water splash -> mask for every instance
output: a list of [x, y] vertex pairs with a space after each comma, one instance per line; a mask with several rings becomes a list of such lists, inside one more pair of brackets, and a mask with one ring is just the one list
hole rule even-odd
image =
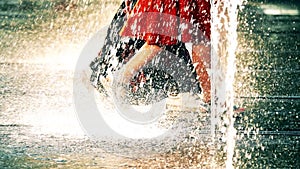
[[[105, 2], [99, 1], [82, 0], [58, 1], [42, 1], [32, 0], [28, 1], [8, 0], [0, 1], [0, 12], [4, 15], [0, 17], [0, 40], [4, 39], [0, 43], [0, 88], [4, 87], [14, 92], [13, 94], [5, 91], [0, 93], [7, 95], [8, 99], [1, 100], [0, 108], [1, 112], [9, 112], [10, 106], [14, 107], [14, 112], [5, 117], [5, 122], [9, 124], [21, 124], [33, 126], [32, 131], [37, 134], [69, 134], [81, 137], [83, 134], [76, 118], [76, 115], [72, 103], [72, 81], [73, 71], [80, 52], [88, 39], [97, 31], [110, 21], [113, 16], [114, 12], [110, 12], [117, 9], [119, 2], [114, 0]], [[8, 83], [2, 81], [2, 77], [12, 80]], [[90, 54], [97, 56], [98, 51]], [[111, 11], [106, 10], [108, 7]], [[0, 120], [3, 123], [2, 117]], [[18, 93], [19, 90], [23, 91]]]
[[223, 153], [226, 153], [226, 159], [225, 164], [226, 168], [233, 168], [233, 159], [235, 143], [235, 139], [236, 131], [234, 127], [233, 109], [234, 103], [234, 91], [233, 87], [235, 70], [235, 53], [237, 45], [237, 27], [238, 23], [237, 19], [238, 11], [238, 6], [241, 5], [242, 1], [230, 0], [232, 1], [217, 1], [212, 7], [212, 53], [211, 57], [212, 63], [212, 101], [212, 134], [219, 137], [214, 131], [221, 130], [221, 135], [222, 141], [226, 143], [223, 149]]

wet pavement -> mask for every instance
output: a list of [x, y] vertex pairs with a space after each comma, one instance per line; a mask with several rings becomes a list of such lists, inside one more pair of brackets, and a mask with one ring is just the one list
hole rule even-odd
[[[235, 126], [238, 131], [238, 141], [236, 147], [236, 152], [238, 159], [236, 165], [241, 168], [298, 168], [300, 164], [298, 160], [300, 144], [300, 130], [299, 126], [300, 122], [299, 118], [300, 112], [300, 81], [299, 77], [300, 72], [299, 67], [300, 63], [299, 52], [300, 39], [299, 34], [300, 29], [299, 4], [288, 1], [284, 2], [270, 2], [263, 5], [257, 6], [250, 3], [243, 12], [240, 13], [239, 37], [239, 45], [237, 55], [237, 59], [236, 87], [238, 95], [236, 102], [240, 102], [247, 110], [237, 116]], [[281, 9], [281, 14], [277, 14], [278, 9]], [[297, 13], [296, 15], [291, 15], [292, 12]]]
[[[136, 167], [147, 168], [151, 167], [156, 168], [193, 168], [212, 168], [211, 161], [222, 161], [222, 152], [216, 154], [215, 150], [221, 147], [217, 143], [210, 145], [205, 141], [201, 140], [193, 145], [183, 143], [162, 153], [154, 153], [150, 156], [138, 157], [125, 157], [119, 154], [120, 150], [115, 149], [122, 147], [122, 151], [132, 151], [132, 144], [127, 142], [112, 143], [104, 141], [94, 141], [85, 136], [78, 122], [73, 103], [73, 65], [76, 61], [76, 54], [79, 53], [84, 44], [78, 42], [86, 40], [97, 30], [104, 21], [93, 22], [85, 17], [82, 22], [75, 19], [73, 15], [85, 14], [86, 11], [56, 14], [49, 15], [47, 8], [29, 16], [24, 8], [19, 12], [13, 7], [19, 4], [15, 1], [8, 1], [8, 5], [1, 4], [1, 19], [3, 19], [0, 32], [1, 40], [0, 85], [0, 168], [132, 168]], [[300, 87], [299, 28], [300, 20], [299, 15], [266, 15], [262, 9], [255, 3], [250, 3], [240, 15], [239, 40], [239, 46], [237, 54], [237, 64], [238, 68], [236, 80], [237, 97], [236, 102], [247, 108], [247, 112], [237, 115], [235, 127], [238, 131], [238, 135], [234, 162], [237, 168], [298, 168], [299, 164], [300, 134], [299, 121], [300, 109]], [[55, 32], [45, 32], [51, 25], [51, 19]], [[13, 28], [13, 24], [24, 26], [17, 31]], [[91, 28], [83, 33], [80, 29], [87, 26]], [[47, 16], [45, 20], [38, 20], [36, 16]], [[4, 7], [11, 7], [8, 17]], [[68, 19], [67, 25], [61, 27], [64, 19]], [[105, 4], [115, 8], [117, 3]], [[93, 13], [87, 16], [92, 18], [97, 14]], [[27, 24], [22, 23], [29, 17]], [[153, 144], [150, 148], [160, 147]], [[100, 4], [96, 9], [103, 9]], [[64, 18], [55, 20], [56, 16]], [[38, 24], [31, 24], [37, 20]], [[54, 37], [47, 37], [48, 33]]]

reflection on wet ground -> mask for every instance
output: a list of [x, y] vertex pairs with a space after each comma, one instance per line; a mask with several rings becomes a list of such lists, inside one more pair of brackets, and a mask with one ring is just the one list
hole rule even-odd
[[[202, 141], [193, 146], [183, 143], [170, 148], [166, 152], [162, 154], [155, 153], [160, 151], [154, 149], [165, 145], [142, 145], [143, 143], [131, 143], [127, 141], [121, 141], [117, 143], [112, 143], [109, 141], [94, 141], [89, 139], [85, 136], [78, 123], [72, 101], [72, 71], [58, 65], [40, 64], [23, 64], [2, 64], [1, 69], [1, 114], [0, 119], [1, 123], [0, 127], [1, 141], [0, 154], [1, 160], [0, 164], [2, 167], [23, 168], [33, 168], [72, 167], [84, 168], [88, 167], [93, 168], [117, 168], [139, 166], [147, 167], [148, 166], [183, 166], [195, 165], [208, 166], [207, 159], [212, 157], [210, 153], [212, 145], [208, 145]], [[133, 146], [146, 147], [150, 147], [154, 153], [150, 155], [140, 155], [141, 148], [136, 148]], [[124, 151], [128, 151], [127, 155], [131, 153], [132, 157], [124, 156]], [[177, 150], [176, 146], [183, 146]]]
[[[300, 113], [300, 78], [299, 37], [300, 18], [298, 13], [299, 11], [299, 4], [291, 3], [293, 1], [289, 1], [282, 4], [278, 3], [259, 6], [250, 3], [243, 12], [240, 13], [239, 38], [239, 45], [237, 53], [236, 91], [239, 95], [235, 101], [242, 104], [248, 110], [236, 116], [236, 122], [235, 127], [239, 131], [236, 148], [236, 166], [242, 168], [296, 168], [300, 165], [297, 159], [299, 155], [300, 139], [299, 117]], [[281, 13], [277, 13], [280, 8]]]
[[[108, 6], [116, 9], [118, 2], [112, 2], [84, 10], [80, 8], [80, 12], [52, 13], [46, 6], [41, 10], [30, 12], [24, 7], [16, 9], [18, 1], [0, 1], [1, 13], [0, 38], [6, 40], [1, 40], [0, 91], [0, 168], [132, 168], [137, 167], [152, 168], [187, 168], [193, 166], [207, 168], [212, 166], [211, 161], [222, 161], [222, 153], [215, 154], [220, 145], [209, 145], [207, 140], [201, 140], [194, 144], [183, 143], [163, 153], [154, 154], [146, 157], [126, 157], [116, 154], [119, 145], [105, 141], [97, 142], [87, 138], [78, 123], [74, 108], [72, 95], [73, 65], [66, 63], [76, 61], [76, 54], [84, 44], [79, 43], [101, 28], [101, 21], [91, 23], [91, 18], [99, 15], [95, 13], [87, 15], [91, 10], [98, 9], [103, 12], [103, 7]], [[237, 61], [238, 71], [236, 79], [237, 98], [236, 102], [247, 108], [246, 112], [237, 115], [235, 127], [238, 131], [237, 145], [235, 149], [235, 166], [241, 168], [295, 168], [299, 167], [300, 129], [299, 111], [300, 104], [299, 67], [300, 63], [299, 52], [299, 15], [265, 15], [258, 5], [249, 3], [240, 15], [239, 40], [239, 49], [237, 53]], [[132, 145], [125, 142], [120, 142], [124, 148], [130, 150]], [[86, 14], [88, 18], [75, 19], [73, 15], [77, 16]], [[83, 32], [82, 27], [88, 27], [89, 31]], [[49, 27], [54, 31], [46, 32]], [[41, 15], [46, 19], [37, 19]]]

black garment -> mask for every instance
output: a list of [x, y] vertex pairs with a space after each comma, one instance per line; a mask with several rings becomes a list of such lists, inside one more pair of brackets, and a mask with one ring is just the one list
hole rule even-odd
[[[123, 41], [119, 33], [123, 26], [126, 21], [126, 14], [123, 12], [126, 6], [124, 1], [119, 8], [108, 28], [107, 33], [104, 44], [98, 56], [91, 62], [90, 66], [92, 73], [90, 80], [95, 87], [98, 88], [100, 87], [99, 79], [101, 75], [102, 76], [106, 77], [109, 70], [112, 71], [118, 70], [122, 65], [125, 60], [135, 53], [135, 51], [139, 49], [146, 43], [142, 40], [136, 39], [130, 39], [127, 41]], [[111, 61], [117, 58], [119, 64], [115, 67], [113, 67]], [[113, 49], [117, 50], [116, 54], [111, 53], [112, 48]], [[136, 2], [136, 0], [132, 0], [133, 6]]]

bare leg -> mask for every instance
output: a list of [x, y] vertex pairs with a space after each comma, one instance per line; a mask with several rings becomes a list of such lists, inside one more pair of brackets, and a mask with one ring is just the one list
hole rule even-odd
[[[193, 48], [192, 54], [193, 62], [195, 65], [196, 72], [198, 76], [198, 79], [203, 90], [204, 100], [204, 102], [209, 103], [211, 98], [211, 91], [210, 93], [211, 88], [210, 79], [207, 70], [208, 67], [210, 67], [210, 48], [209, 46], [201, 45], [194, 45]], [[148, 45], [146, 42], [145, 45], [127, 62], [124, 68], [124, 74], [123, 83], [129, 83], [134, 74], [138, 72], [142, 67], [144, 65], [153, 59], [156, 55], [156, 54], [162, 50], [159, 46], [153, 45]]]
[[142, 48], [128, 61], [124, 67], [124, 72], [123, 83], [129, 83], [131, 78], [133, 77], [135, 73], [136, 73], [147, 63], [152, 60], [161, 49], [159, 46], [153, 45], [148, 45], [146, 42]]
[[210, 47], [203, 45], [193, 45], [192, 56], [193, 60], [193, 64], [195, 65], [196, 72], [198, 77], [197, 77], [201, 85], [204, 98], [204, 102], [209, 103], [211, 99], [211, 94], [210, 89], [211, 91], [211, 85], [209, 76], [207, 70], [210, 66]]

